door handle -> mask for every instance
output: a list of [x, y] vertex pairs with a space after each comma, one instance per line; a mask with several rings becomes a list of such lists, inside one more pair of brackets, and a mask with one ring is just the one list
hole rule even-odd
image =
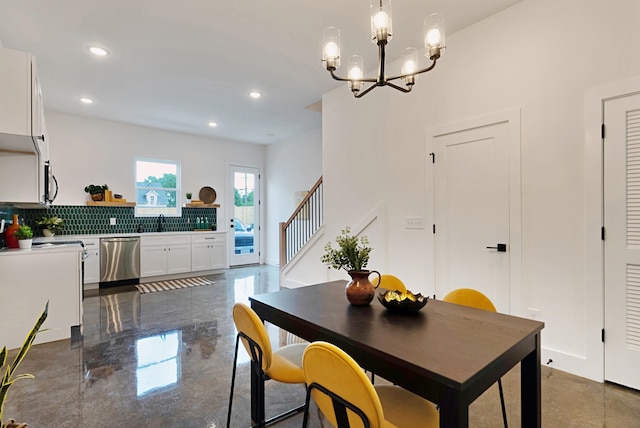
[[497, 244], [497, 246], [493, 247], [485, 247], [488, 249], [495, 249], [499, 252], [506, 252], [507, 250], [507, 244]]

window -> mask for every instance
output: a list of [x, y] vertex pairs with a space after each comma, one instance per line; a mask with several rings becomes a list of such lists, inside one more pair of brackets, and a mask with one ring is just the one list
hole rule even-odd
[[180, 191], [180, 167], [179, 162], [158, 160], [138, 159], [136, 162], [136, 201], [135, 214], [137, 217], [165, 215], [166, 216], [181, 216], [181, 204], [179, 199]]

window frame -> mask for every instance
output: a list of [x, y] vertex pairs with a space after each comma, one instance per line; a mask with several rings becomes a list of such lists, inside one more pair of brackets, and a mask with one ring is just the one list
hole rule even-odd
[[[181, 176], [181, 165], [180, 161], [174, 160], [158, 159], [139, 157], [134, 159], [134, 190], [136, 205], [134, 211], [134, 217], [139, 218], [145, 218], [156, 217], [161, 214], [167, 217], [182, 217]], [[153, 213], [143, 211], [151, 208], [147, 206], [141, 206], [138, 202], [138, 196], [139, 190], [143, 188], [138, 185], [138, 171], [140, 162], [162, 164], [174, 166], [176, 170], [176, 188], [152, 187], [148, 188], [157, 191], [176, 191], [176, 207], [163, 207], [155, 208]], [[146, 179], [149, 174], [142, 179]]]

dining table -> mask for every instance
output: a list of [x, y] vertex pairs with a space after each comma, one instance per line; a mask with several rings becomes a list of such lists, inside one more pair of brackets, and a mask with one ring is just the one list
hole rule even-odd
[[[469, 427], [469, 405], [520, 362], [520, 376], [521, 428], [541, 428], [541, 393], [540, 338], [544, 323], [515, 316], [482, 310], [433, 299], [420, 311], [408, 314], [391, 312], [375, 299], [367, 306], [353, 306], [347, 300], [345, 294], [346, 281], [340, 280], [281, 290], [249, 297], [251, 306], [261, 319], [309, 342], [322, 340], [336, 345], [356, 360], [361, 367], [438, 405], [440, 416], [440, 427]], [[254, 413], [259, 403], [252, 389], [252, 415], [265, 413]]]

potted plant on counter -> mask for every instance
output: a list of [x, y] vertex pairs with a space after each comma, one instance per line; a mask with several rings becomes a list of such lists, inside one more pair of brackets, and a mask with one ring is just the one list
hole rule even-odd
[[91, 185], [93, 184], [86, 186], [84, 189], [85, 192], [90, 194], [92, 200], [97, 201], [102, 201], [104, 198], [104, 191], [109, 189], [107, 184], [101, 185]]
[[5, 423], [3, 423], [3, 410], [5, 401], [7, 397], [8, 391], [15, 381], [22, 379], [35, 378], [30, 374], [17, 374], [15, 373], [19, 365], [23, 360], [31, 347], [35, 338], [48, 315], [48, 301], [43, 311], [33, 327], [27, 336], [22, 346], [16, 355], [11, 365], [7, 365], [7, 356], [8, 352], [5, 345], [0, 352], [0, 370], [3, 370], [0, 380], [0, 426], [4, 428], [26, 426], [26, 424], [16, 424], [14, 419], [10, 419]]
[[[369, 304], [375, 295], [375, 288], [371, 283], [368, 277], [371, 273], [375, 273], [380, 276], [379, 272], [373, 271], [365, 270], [369, 260], [370, 253], [372, 249], [369, 245], [368, 238], [364, 236], [350, 235], [351, 232], [349, 226], [341, 231], [341, 233], [335, 240], [338, 245], [338, 249], [334, 249], [330, 243], [325, 244], [325, 253], [320, 260], [334, 269], [342, 269], [346, 270], [352, 280], [346, 285], [346, 292], [347, 298], [352, 305], [361, 306], [365, 306]], [[380, 277], [376, 283], [380, 284]]]
[[43, 229], [43, 235], [46, 237], [53, 237], [57, 232], [63, 228], [64, 224], [64, 220], [56, 215], [50, 216], [44, 216], [39, 220], [37, 221], [37, 225]]
[[22, 225], [16, 230], [14, 235], [18, 240], [19, 248], [24, 249], [30, 249], [32, 245], [32, 241], [33, 233], [30, 227], [26, 225]]
[[186, 203], [188, 204], [192, 202], [192, 194], [191, 192], [187, 192], [186, 195]]

